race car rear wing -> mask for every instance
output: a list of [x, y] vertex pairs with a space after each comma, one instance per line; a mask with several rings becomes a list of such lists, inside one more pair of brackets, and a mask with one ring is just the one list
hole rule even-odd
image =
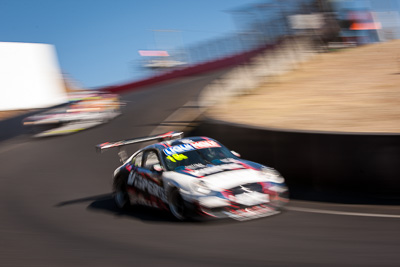
[[97, 145], [96, 146], [96, 151], [98, 152], [102, 152], [108, 149], [113, 148], [118, 148], [119, 152], [118, 153], [121, 159], [121, 161], [124, 161], [127, 157], [126, 152], [120, 149], [124, 146], [132, 144], [145, 142], [157, 140], [159, 142], [169, 140], [179, 139], [183, 137], [183, 132], [179, 132], [171, 131], [166, 133], [158, 135], [145, 137], [136, 138], [113, 142], [107, 142]]

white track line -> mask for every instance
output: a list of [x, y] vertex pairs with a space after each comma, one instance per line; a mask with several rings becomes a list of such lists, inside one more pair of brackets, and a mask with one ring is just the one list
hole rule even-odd
[[325, 210], [317, 209], [305, 208], [297, 207], [286, 207], [287, 210], [303, 212], [314, 213], [329, 214], [336, 215], [355, 216], [373, 217], [392, 218], [400, 218], [400, 215], [381, 214], [369, 213], [348, 212], [336, 211]]
[[3, 148], [2, 146], [0, 149], [0, 154], [4, 153], [19, 147], [25, 144], [25, 142], [21, 143], [6, 144]]

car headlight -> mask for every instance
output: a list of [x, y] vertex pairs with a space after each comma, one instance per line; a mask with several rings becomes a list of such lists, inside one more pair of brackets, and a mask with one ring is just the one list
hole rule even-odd
[[209, 194], [211, 191], [208, 187], [205, 182], [200, 180], [193, 183], [192, 188], [194, 192], [202, 194]]
[[263, 167], [261, 170], [264, 176], [265, 177], [270, 181], [276, 183], [284, 183], [285, 180], [284, 179], [275, 169], [266, 167]]

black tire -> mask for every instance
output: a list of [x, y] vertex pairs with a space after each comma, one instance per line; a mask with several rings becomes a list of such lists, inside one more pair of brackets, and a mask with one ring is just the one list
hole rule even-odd
[[173, 188], [175, 189], [172, 189], [169, 195], [168, 201], [169, 203], [169, 207], [172, 214], [175, 218], [181, 221], [185, 220], [187, 219], [186, 214], [186, 209], [184, 201], [182, 197], [177, 188]]
[[119, 177], [115, 179], [114, 184], [114, 201], [117, 207], [121, 209], [126, 209], [130, 206], [129, 197], [126, 188], [126, 184], [125, 179], [121, 178], [123, 177]]

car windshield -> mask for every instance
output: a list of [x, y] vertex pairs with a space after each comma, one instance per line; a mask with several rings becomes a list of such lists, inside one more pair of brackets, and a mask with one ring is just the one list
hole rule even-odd
[[167, 170], [171, 171], [181, 169], [186, 167], [189, 168], [194, 168], [209, 164], [218, 164], [221, 159], [232, 158], [236, 158], [226, 147], [220, 146], [222, 147], [217, 147], [197, 149], [168, 155], [165, 152], [163, 153], [164, 161], [166, 164]]

